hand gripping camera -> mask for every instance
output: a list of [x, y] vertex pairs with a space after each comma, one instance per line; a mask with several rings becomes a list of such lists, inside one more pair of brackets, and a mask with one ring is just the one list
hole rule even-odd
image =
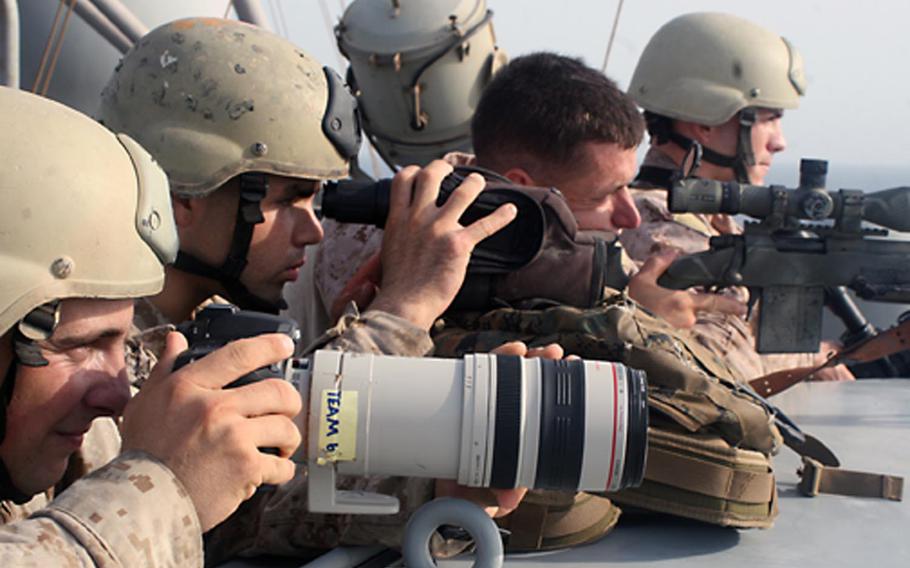
[[[304, 441], [294, 460], [308, 465], [310, 509], [314, 512], [392, 514], [398, 511], [398, 500], [388, 495], [336, 490], [336, 474], [420, 477], [455, 480], [465, 486], [506, 488], [523, 487], [562, 490], [614, 491], [639, 485], [643, 479], [647, 438], [647, 403], [645, 373], [614, 363], [597, 361], [525, 359], [513, 356], [472, 354], [459, 359], [417, 358], [322, 351], [305, 358], [292, 358], [258, 370], [228, 385], [234, 387], [267, 378], [282, 377], [296, 385], [305, 403], [297, 422]], [[191, 345], [174, 366], [180, 367], [231, 341], [268, 332], [282, 332], [296, 340], [300, 332], [293, 320], [268, 314], [238, 310], [235, 306], [213, 304], [204, 309], [195, 320], [179, 326]]]

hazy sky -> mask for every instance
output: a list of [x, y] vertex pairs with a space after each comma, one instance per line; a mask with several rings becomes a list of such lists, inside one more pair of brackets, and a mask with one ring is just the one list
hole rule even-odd
[[[910, 1], [892, 0], [859, 3], [845, 0], [766, 0], [759, 2], [708, 0], [625, 0], [607, 74], [626, 88], [640, 54], [652, 34], [667, 21], [680, 14], [695, 11], [724, 11], [748, 18], [790, 39], [804, 55], [809, 86], [801, 108], [788, 113], [784, 125], [790, 147], [782, 161], [796, 162], [800, 156], [824, 157], [834, 163], [909, 165], [910, 135], [910, 33], [906, 30], [910, 14]], [[618, 0], [487, 0], [494, 13], [494, 24], [499, 44], [513, 56], [539, 50], [551, 50], [582, 57], [589, 65], [601, 67]], [[284, 1], [286, 5], [297, 5], [300, 12], [311, 6], [318, 19], [306, 25], [302, 18], [289, 24], [292, 33], [307, 33], [299, 41], [318, 56], [331, 56], [333, 46], [324, 30], [317, 1], [299, 2]], [[326, 0], [325, 4], [334, 17], [341, 13], [339, 0]]]
[[[625, 88], [641, 51], [656, 28], [675, 16], [690, 11], [724, 11], [747, 17], [789, 38], [803, 54], [810, 86], [801, 108], [788, 113], [784, 123], [789, 149], [777, 162], [793, 164], [802, 156], [828, 158], [834, 167], [848, 165], [906, 167], [910, 138], [910, 77], [908, 73], [910, 1], [892, 0], [859, 3], [845, 0], [766, 0], [759, 2], [708, 0], [625, 0], [617, 36], [607, 73]], [[538, 50], [551, 50], [582, 57], [589, 65], [601, 67], [618, 0], [488, 0], [488, 6], [495, 11], [494, 24], [500, 45], [514, 56]], [[337, 67], [339, 59], [322, 9], [334, 24], [350, 0], [262, 0], [266, 13], [277, 14], [276, 6], [280, 3], [291, 39], [325, 63]], [[125, 0], [150, 28], [181, 15], [224, 15], [227, 0]], [[58, 75], [76, 74], [79, 81], [92, 84], [87, 91], [96, 94], [115, 63], [117, 54], [97, 38], [98, 51], [92, 53], [92, 61], [73, 61], [74, 51], [65, 47]], [[44, 41], [56, 0], [30, 0], [20, 3], [25, 19], [43, 19], [43, 27], [23, 34], [24, 51], [35, 61]], [[775, 168], [774, 177], [795, 181], [794, 167]], [[67, 37], [67, 46], [78, 40], [82, 23], [74, 20]], [[23, 83], [33, 77], [34, 69], [23, 63]], [[400, 0], [405, 7], [408, 2], [424, 2], [432, 0]], [[71, 95], [58, 92], [58, 99]]]

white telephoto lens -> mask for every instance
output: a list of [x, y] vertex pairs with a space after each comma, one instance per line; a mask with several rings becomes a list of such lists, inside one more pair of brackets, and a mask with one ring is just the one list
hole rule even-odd
[[309, 390], [308, 455], [319, 464], [332, 463], [339, 473], [355, 475], [386, 475], [454, 479], [463, 485], [481, 487], [523, 487], [569, 490], [613, 491], [642, 483], [646, 445], [647, 415], [644, 374], [616, 363], [592, 361], [558, 361], [483, 354], [468, 355], [461, 359], [412, 358], [322, 351], [315, 353], [308, 379], [297, 379], [302, 389]]

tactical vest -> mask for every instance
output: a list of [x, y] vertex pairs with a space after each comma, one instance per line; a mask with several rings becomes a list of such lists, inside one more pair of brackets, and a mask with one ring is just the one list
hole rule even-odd
[[[535, 347], [558, 342], [567, 352], [587, 359], [619, 362], [647, 372], [650, 413], [649, 444], [644, 485], [608, 496], [617, 503], [727, 526], [746, 527], [770, 527], [777, 513], [777, 494], [770, 457], [783, 443], [770, 411], [753, 400], [734, 379], [728, 367], [690, 335], [653, 316], [623, 295], [615, 292], [600, 307], [584, 310], [565, 306], [525, 310], [505, 308], [481, 314], [449, 314], [434, 334], [437, 355], [456, 356], [475, 351], [488, 351], [508, 341], [518, 340]], [[576, 544], [594, 539], [583, 519], [573, 527]]]

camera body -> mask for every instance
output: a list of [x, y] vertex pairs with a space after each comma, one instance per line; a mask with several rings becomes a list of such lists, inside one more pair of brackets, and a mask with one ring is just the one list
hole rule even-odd
[[[235, 340], [271, 333], [285, 333], [297, 345], [301, 336], [299, 326], [292, 319], [262, 312], [240, 310], [236, 305], [213, 303], [203, 308], [194, 319], [181, 323], [177, 328], [187, 339], [189, 348], [178, 356], [173, 367], [175, 371], [180, 368]], [[288, 378], [288, 367], [293, 360], [289, 359], [278, 363], [258, 369], [228, 384], [225, 388], [235, 388], [261, 380], [272, 378]]]

